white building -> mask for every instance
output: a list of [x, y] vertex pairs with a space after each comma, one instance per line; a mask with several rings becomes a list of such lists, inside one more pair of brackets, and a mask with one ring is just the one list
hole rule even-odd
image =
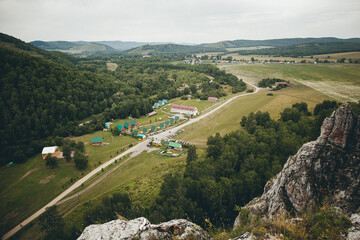
[[184, 114], [197, 115], [199, 113], [197, 108], [195, 107], [181, 105], [175, 104], [174, 103], [171, 107], [171, 112], [174, 112]]

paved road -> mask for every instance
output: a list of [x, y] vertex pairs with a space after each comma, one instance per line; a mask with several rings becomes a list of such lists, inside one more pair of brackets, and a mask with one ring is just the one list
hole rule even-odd
[[[7, 239], [11, 237], [23, 227], [38, 217], [44, 212], [46, 211], [46, 208], [53, 206], [66, 196], [84, 183], [99, 172], [104, 168], [105, 168], [127, 154], [131, 153], [131, 157], [123, 162], [125, 163], [133, 157], [139, 154], [148, 149], [147, 145], [151, 141], [148, 139], [142, 142], [141, 142], [112, 159], [98, 167], [76, 182], [66, 190], [31, 216], [22, 222], [7, 233], [1, 237], [3, 239]], [[255, 91], [251, 93], [247, 93], [235, 96], [229, 99], [215, 108], [206, 113], [195, 118], [191, 119], [185, 123], [173, 128], [169, 129], [162, 133], [155, 136], [158, 138], [164, 138], [171, 134], [176, 132], [181, 129], [193, 123], [197, 122], [206, 117], [210, 115], [232, 101], [239, 97], [255, 94], [260, 90], [256, 86], [250, 83], [245, 82], [255, 88]]]

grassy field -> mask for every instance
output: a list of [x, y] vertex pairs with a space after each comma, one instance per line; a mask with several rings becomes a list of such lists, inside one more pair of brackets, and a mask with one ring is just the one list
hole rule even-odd
[[[360, 59], [360, 52], [346, 52], [342, 53], [338, 53], [328, 54], [314, 55], [313, 58], [318, 58], [323, 60], [328, 59], [330, 61], [337, 61], [339, 59], [344, 58], [348, 59], [350, 58], [354, 60], [355, 59]], [[306, 56], [309, 57], [311, 56]]]
[[[266, 96], [270, 91], [263, 89], [259, 94], [241, 97], [205, 119], [201, 122], [185, 127], [185, 132], [174, 138], [190, 142], [201, 146], [205, 146], [208, 137], [218, 132], [224, 134], [240, 128], [239, 123], [242, 117], [247, 115], [251, 112], [262, 111], [268, 111], [272, 118], [278, 119], [282, 110], [287, 107], [291, 107], [293, 103], [302, 102], [307, 102], [310, 112], [319, 103], [327, 99], [334, 100], [331, 94], [325, 94], [298, 82], [293, 88], [288, 88], [273, 92], [274, 96]], [[360, 69], [353, 65], [346, 65], [339, 64], [330, 66], [326, 65], [245, 65], [238, 66], [226, 65], [220, 67], [252, 83], [257, 84], [261, 79], [269, 77], [276, 77], [285, 79], [294, 82], [294, 77], [298, 78], [305, 76], [310, 79], [314, 78], [320, 84], [330, 80], [344, 83], [344, 86], [348, 84], [359, 87], [360, 81], [358, 81], [360, 74], [355, 76]], [[343, 98], [349, 99], [359, 97], [360, 91], [346, 91]]]
[[223, 68], [228, 69], [244, 78], [251, 78], [257, 81], [263, 78], [272, 78], [274, 77], [289, 80], [296, 83], [301, 83], [327, 95], [330, 97], [342, 102], [349, 101], [360, 101], [360, 65], [356, 64], [284, 64], [280, 65], [245, 65], [233, 67], [223, 66]]
[[[158, 194], [165, 174], [172, 172], [181, 172], [185, 169], [186, 159], [186, 154], [180, 157], [163, 157], [156, 155], [157, 151], [149, 153], [145, 152], [135, 157], [125, 164], [114, 171], [106, 178], [83, 194], [79, 198], [75, 198], [58, 206], [58, 208], [61, 214], [65, 214], [65, 221], [68, 227], [81, 222], [84, 211], [85, 211], [98, 202], [105, 196], [111, 195], [116, 192], [128, 192], [133, 202], [141, 204], [141, 206], [146, 207], [150, 206], [156, 198]], [[41, 236], [38, 220], [33, 223], [33, 225], [16, 235], [16, 239], [29, 239], [33, 236]], [[115, 167], [116, 163], [110, 167]], [[90, 184], [89, 182], [84, 185]]]
[[[50, 169], [45, 166], [45, 162], [39, 154], [29, 159], [26, 163], [17, 165], [12, 167], [4, 167], [0, 168], [0, 215], [1, 223], [0, 234], [2, 234], [31, 215], [67, 188], [75, 181], [88, 172], [101, 162], [103, 163], [114, 157], [129, 147], [129, 144], [135, 144], [138, 142], [135, 138], [122, 136], [111, 138], [111, 133], [99, 131], [91, 134], [80, 137], [73, 137], [72, 140], [81, 141], [85, 142], [85, 150], [89, 156], [89, 167], [84, 171], [78, 171], [74, 166], [73, 162], [68, 163], [63, 159], [59, 160], [61, 164], [55, 169]], [[93, 136], [101, 136], [105, 138], [105, 141], [111, 144], [99, 147], [91, 146], [90, 141]]]
[[354, 60], [355, 59], [360, 59], [360, 52], [346, 52], [344, 53], [324, 54], [318, 55], [308, 56], [293, 58], [295, 57], [277, 57], [266, 55], [240, 55], [237, 53], [230, 53], [223, 56], [222, 57], [223, 59], [231, 56], [234, 60], [243, 60], [250, 61], [252, 57], [253, 58], [260, 60], [258, 61], [270, 60], [270, 59], [282, 61], [292, 61], [301, 62], [302, 60], [313, 61], [317, 58], [322, 61], [326, 60], [335, 62], [339, 59], [344, 58], [348, 59], [350, 58]]
[[206, 142], [208, 137], [218, 132], [223, 135], [232, 131], [240, 129], [240, 121], [243, 116], [247, 116], [250, 112], [265, 111], [270, 112], [272, 118], [276, 119], [280, 117], [280, 113], [285, 107], [290, 107], [297, 102], [307, 102], [310, 110], [314, 108], [316, 104], [330, 98], [304, 85], [295, 86], [297, 87], [284, 89], [280, 91], [274, 92], [274, 96], [267, 96], [268, 90], [261, 90], [261, 92], [257, 94], [238, 98], [213, 114], [200, 122], [192, 124], [184, 128], [186, 131], [176, 136], [175, 138], [190, 142], [199, 146], [206, 146]]
[[8, 230], [25, 219], [50, 201], [64, 190], [64, 186], [71, 185], [70, 180], [75, 179], [81, 176], [81, 172], [75, 169], [74, 165], [71, 163], [67, 163], [62, 159], [58, 168], [54, 170], [45, 167], [45, 163], [40, 154], [30, 158], [27, 163], [10, 167], [2, 167], [0, 170], [0, 208], [1, 230], [0, 234], [4, 234]]

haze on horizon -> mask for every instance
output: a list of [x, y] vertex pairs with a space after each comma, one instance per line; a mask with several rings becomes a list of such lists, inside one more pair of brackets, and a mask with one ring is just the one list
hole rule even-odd
[[122, 41], [196, 43], [215, 42], [224, 40], [247, 39], [257, 40], [268, 39], [302, 37], [330, 37], [347, 38], [360, 37], [360, 0], [346, 0], [342, 1], [334, 0], [272, 0], [226, 0], [222, 1], [208, 0], [184, 0], [180, 1], [166, 0], [139, 0], [129, 1], [105, 0], [101, 1], [91, 0], [64, 0], [60, 1], [52, 0], [0, 0], [0, 32], [14, 36], [28, 42], [36, 40], [51, 41], [61, 40], [68, 41], [106, 41], [118, 40]]

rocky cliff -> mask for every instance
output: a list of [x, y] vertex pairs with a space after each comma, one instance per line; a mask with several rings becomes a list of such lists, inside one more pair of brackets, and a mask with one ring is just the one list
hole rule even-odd
[[85, 228], [78, 240], [97, 240], [101, 239], [106, 240], [115, 239], [119, 240], [124, 239], [197, 239], [201, 240], [210, 239], [209, 234], [196, 224], [183, 219], [174, 220], [156, 225], [151, 224], [146, 218], [139, 218], [128, 221], [120, 220], [116, 220], [103, 224], [95, 225], [91, 225]]
[[[321, 134], [316, 141], [310, 142], [303, 145], [299, 150], [295, 156], [290, 157], [279, 174], [267, 183], [262, 196], [254, 199], [245, 206], [252, 214], [265, 217], [271, 219], [282, 214], [287, 212], [294, 213], [300, 213], [307, 209], [312, 207], [321, 202], [325, 197], [331, 206], [337, 207], [350, 216], [360, 211], [360, 117], [355, 114], [350, 105], [347, 103], [335, 111], [330, 117], [325, 119], [321, 128]], [[237, 217], [233, 226], [236, 227], [240, 224], [240, 218]], [[355, 214], [352, 219], [357, 219]]]

